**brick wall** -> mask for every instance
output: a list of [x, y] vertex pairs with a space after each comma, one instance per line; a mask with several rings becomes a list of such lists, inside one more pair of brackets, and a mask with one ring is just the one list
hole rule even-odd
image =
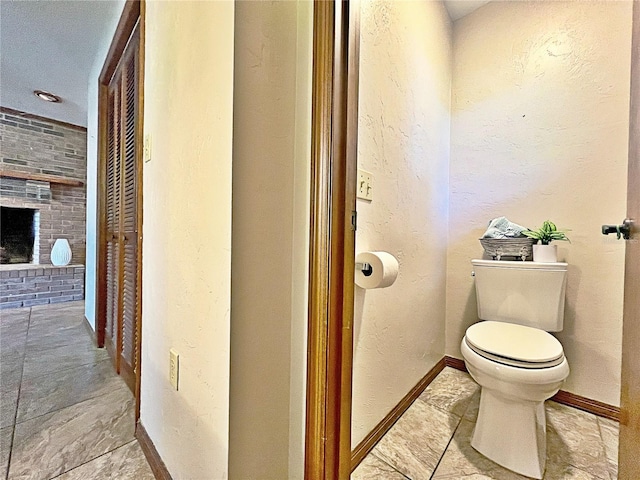
[[6, 266], [0, 267], [0, 309], [8, 308], [27, 307], [45, 304], [79, 300], [84, 299], [84, 283], [85, 267], [81, 265], [70, 265], [62, 267], [40, 266], [31, 265], [18, 269], [7, 270]]
[[56, 238], [67, 238], [71, 246], [73, 256], [72, 263], [84, 264], [85, 260], [86, 174], [86, 129], [27, 115], [0, 107], [0, 169], [15, 172], [38, 173], [79, 180], [84, 184], [78, 187], [46, 182], [5, 178], [0, 178], [0, 205], [9, 207], [32, 208], [39, 211], [40, 230], [39, 239], [39, 264], [50, 264], [50, 252]]

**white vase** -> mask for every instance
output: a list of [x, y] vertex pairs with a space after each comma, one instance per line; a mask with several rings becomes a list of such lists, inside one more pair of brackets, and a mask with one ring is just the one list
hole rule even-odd
[[64, 266], [69, 264], [72, 258], [72, 254], [68, 240], [63, 238], [58, 238], [55, 242], [51, 251], [51, 263], [55, 266]]
[[548, 245], [534, 244], [533, 247], [533, 261], [543, 263], [553, 263], [557, 262], [557, 245], [549, 244]]

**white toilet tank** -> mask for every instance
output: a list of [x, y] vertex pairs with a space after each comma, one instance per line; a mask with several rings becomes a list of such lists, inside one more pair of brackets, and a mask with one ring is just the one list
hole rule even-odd
[[518, 324], [537, 328], [549, 332], [561, 331], [563, 326], [567, 269], [568, 263], [542, 263], [514, 261], [472, 260], [475, 278], [478, 312], [480, 320], [492, 320]]

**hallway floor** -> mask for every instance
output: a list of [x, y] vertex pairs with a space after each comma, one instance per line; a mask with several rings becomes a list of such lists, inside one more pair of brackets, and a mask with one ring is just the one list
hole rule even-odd
[[122, 379], [116, 374], [105, 350], [95, 348], [84, 323], [84, 301], [0, 311], [0, 479], [48, 480], [54, 478], [62, 480], [109, 479], [153, 480], [154, 476], [134, 435], [134, 398]]
[[[436, 378], [382, 439], [351, 476], [352, 480], [359, 480], [478, 479], [514, 480], [527, 478], [505, 469], [482, 456], [471, 447], [470, 440], [478, 411], [479, 397], [479, 388], [467, 373], [447, 367]], [[545, 480], [613, 480], [617, 478], [618, 423], [550, 401], [546, 401], [547, 423], [547, 466]]]

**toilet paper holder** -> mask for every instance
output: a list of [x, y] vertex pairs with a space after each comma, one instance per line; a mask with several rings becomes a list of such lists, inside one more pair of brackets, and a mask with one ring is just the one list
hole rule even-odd
[[356, 270], [361, 270], [364, 276], [369, 276], [373, 273], [373, 269], [371, 265], [371, 264], [364, 262], [356, 262], [355, 265]]

